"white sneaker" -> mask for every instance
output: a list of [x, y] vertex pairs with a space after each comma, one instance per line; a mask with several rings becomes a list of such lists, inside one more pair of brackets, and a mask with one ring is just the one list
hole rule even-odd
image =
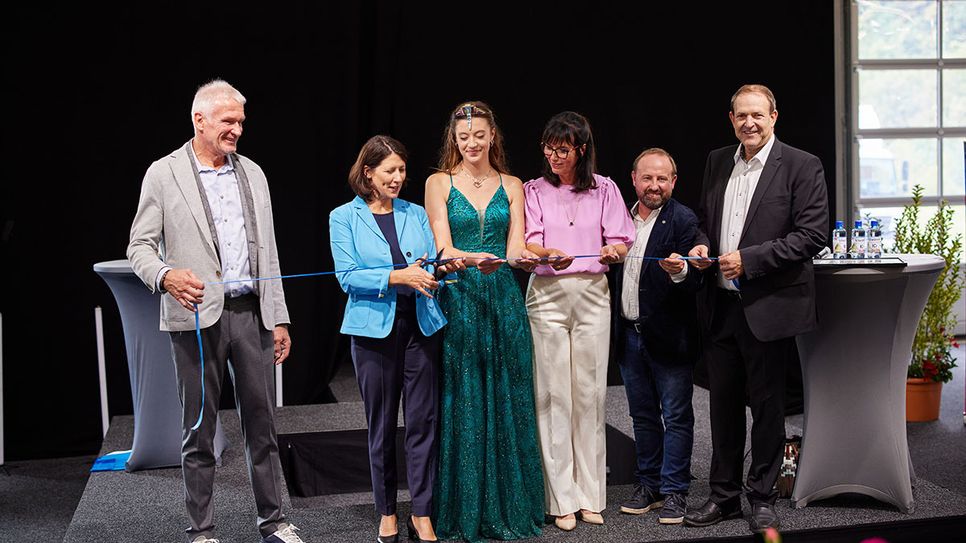
[[280, 523], [276, 531], [263, 539], [263, 543], [305, 543], [295, 532], [299, 530], [296, 526], [290, 523]]
[[211, 538], [206, 537], [202, 535], [203, 536], [199, 536], [192, 540], [192, 543], [219, 543], [221, 542], [217, 539]]

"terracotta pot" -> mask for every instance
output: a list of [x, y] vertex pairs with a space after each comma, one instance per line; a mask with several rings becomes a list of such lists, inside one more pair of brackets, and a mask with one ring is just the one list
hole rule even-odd
[[942, 383], [924, 378], [907, 378], [906, 393], [906, 422], [921, 422], [938, 420], [941, 400]]

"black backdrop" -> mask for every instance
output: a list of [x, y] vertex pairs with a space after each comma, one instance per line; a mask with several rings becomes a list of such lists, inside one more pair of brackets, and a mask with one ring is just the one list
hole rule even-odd
[[[833, 11], [832, 2], [788, 2], [486, 3], [373, 2], [282, 6], [269, 2], [236, 11], [190, 3], [109, 9], [86, 6], [57, 11], [27, 7], [3, 17], [2, 30], [4, 175], [0, 211], [0, 308], [4, 323], [4, 373], [7, 455], [10, 459], [90, 453], [100, 445], [100, 431], [93, 307], [104, 307], [111, 414], [132, 412], [121, 327], [111, 292], [90, 268], [95, 262], [123, 258], [143, 174], [150, 163], [191, 138], [189, 107], [196, 86], [218, 75], [246, 94], [248, 118], [239, 150], [262, 165], [271, 185], [283, 273], [332, 270], [327, 233], [328, 212], [351, 196], [344, 179], [361, 143], [375, 133], [390, 133], [410, 147], [409, 182], [402, 197], [422, 203], [422, 183], [435, 162], [447, 113], [462, 99], [489, 101], [505, 134], [512, 171], [525, 180], [537, 176], [542, 158], [537, 146], [544, 121], [564, 108], [582, 112], [592, 121], [599, 150], [599, 171], [616, 179], [630, 201], [629, 162], [644, 146], [664, 146], [679, 163], [678, 200], [695, 203], [708, 150], [736, 142], [727, 118], [730, 94], [744, 82], [762, 82], [776, 93], [781, 114], [776, 131], [783, 140], [817, 154], [824, 163], [830, 189], [835, 185]], [[285, 288], [293, 322], [294, 353], [284, 367], [286, 404], [332, 401], [327, 382], [347, 357], [347, 342], [338, 333], [344, 298], [333, 279], [290, 280]]]

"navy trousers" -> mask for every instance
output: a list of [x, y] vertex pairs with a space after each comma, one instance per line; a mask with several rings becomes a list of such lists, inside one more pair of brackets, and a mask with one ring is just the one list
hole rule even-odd
[[394, 515], [396, 511], [397, 477], [396, 454], [396, 434], [399, 405], [402, 398], [405, 421], [405, 448], [408, 484], [412, 500], [412, 514], [416, 516], [430, 516], [433, 509], [433, 491], [437, 466], [437, 435], [438, 413], [437, 359], [440, 334], [427, 337], [421, 334], [413, 307], [410, 311], [397, 312], [393, 328], [387, 338], [352, 337], [351, 353], [368, 420], [368, 440], [371, 476], [376, 510], [383, 515]]
[[619, 363], [633, 423], [637, 460], [636, 475], [640, 484], [653, 492], [687, 494], [689, 489], [694, 417], [692, 404], [693, 386], [691, 362], [681, 360], [671, 360], [657, 351], [649, 351], [644, 340], [631, 323], [622, 319], [625, 335], [624, 356]]

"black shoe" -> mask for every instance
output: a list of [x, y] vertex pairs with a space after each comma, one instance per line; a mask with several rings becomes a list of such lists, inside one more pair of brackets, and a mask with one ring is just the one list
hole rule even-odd
[[416, 529], [413, 521], [411, 515], [407, 520], [407, 526], [409, 538], [410, 541], [418, 543], [429, 542], [438, 541], [436, 540], [425, 540], [421, 538]]
[[399, 533], [391, 535], [386, 536], [380, 535], [377, 536], [377, 543], [399, 543]]
[[672, 493], [667, 495], [665, 502], [659, 514], [659, 524], [679, 524], [683, 522], [686, 513], [687, 499], [685, 494], [676, 493]]
[[740, 504], [724, 507], [717, 504], [709, 499], [703, 506], [696, 510], [692, 510], [685, 515], [684, 520], [685, 525], [695, 527], [704, 527], [713, 525], [725, 520], [740, 518], [742, 515]]
[[780, 525], [780, 521], [777, 512], [772, 504], [766, 502], [758, 503], [752, 505], [752, 512], [749, 520], [749, 528], [751, 532], [761, 532], [768, 528], [772, 528], [779, 529]]
[[631, 498], [621, 503], [620, 510], [623, 513], [638, 515], [663, 507], [664, 503], [664, 496], [657, 492], [654, 492], [640, 484], [636, 484]]

